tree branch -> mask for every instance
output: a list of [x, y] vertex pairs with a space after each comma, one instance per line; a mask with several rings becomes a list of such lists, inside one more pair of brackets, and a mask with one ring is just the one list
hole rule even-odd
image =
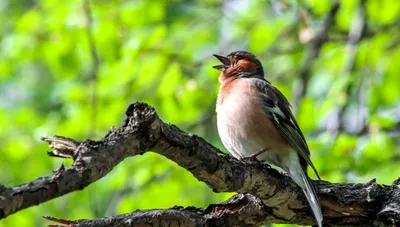
[[[67, 168], [61, 167], [52, 176], [43, 177], [26, 184], [7, 188], [0, 188], [0, 218], [3, 218], [22, 209], [39, 204], [77, 190], [81, 190], [107, 174], [114, 167], [127, 157], [144, 153], [151, 150], [168, 158], [192, 173], [197, 179], [204, 182], [216, 192], [231, 192], [248, 193], [235, 196], [225, 203], [210, 206], [206, 209], [194, 208], [176, 208], [162, 211], [143, 211], [131, 214], [125, 217], [138, 217], [142, 214], [147, 214], [160, 223], [167, 217], [173, 217], [179, 213], [184, 220], [189, 219], [194, 223], [218, 224], [223, 223], [232, 226], [254, 226], [271, 223], [295, 223], [305, 225], [314, 224], [314, 220], [303, 194], [299, 188], [286, 176], [258, 161], [241, 161], [224, 154], [198, 136], [185, 133], [173, 125], [166, 124], [161, 121], [152, 107], [142, 103], [135, 103], [128, 108], [125, 121], [119, 129], [113, 129], [100, 141], [92, 141], [88, 140], [82, 143], [74, 143], [68, 138], [69, 145], [58, 146], [63, 141], [63, 137], [46, 137], [45, 139], [59, 152], [70, 149], [69, 153], [74, 160], [73, 165]], [[336, 184], [320, 181], [315, 182], [325, 218], [324, 225], [347, 226], [370, 226], [378, 223], [399, 223], [399, 201], [392, 197], [399, 194], [398, 180], [392, 187], [378, 185], [374, 180], [365, 184]], [[239, 198], [246, 199], [232, 207], [229, 203]], [[159, 212], [160, 216], [151, 216], [155, 212]], [[117, 216], [115, 220], [123, 218], [125, 216]]]
[[272, 216], [268, 217], [271, 211], [263, 210], [265, 207], [260, 199], [249, 194], [239, 194], [222, 204], [213, 204], [204, 209], [200, 208], [190, 207], [185, 208], [176, 206], [172, 208], [164, 210], [149, 210], [137, 211], [127, 214], [120, 215], [89, 220], [82, 220], [72, 221], [46, 217], [49, 220], [64, 224], [63, 226], [68, 226], [69, 223], [73, 226], [142, 226], [140, 225], [149, 226], [230, 226], [233, 222], [237, 226], [257, 226], [260, 220], [268, 219], [272, 220], [274, 217], [279, 223], [280, 219]]

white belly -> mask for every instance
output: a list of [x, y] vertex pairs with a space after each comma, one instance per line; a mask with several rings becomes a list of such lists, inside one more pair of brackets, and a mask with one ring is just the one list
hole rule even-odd
[[256, 144], [248, 138], [245, 132], [244, 127], [251, 123], [252, 119], [251, 112], [252, 112], [251, 108], [252, 104], [250, 100], [244, 101], [240, 93], [234, 93], [227, 97], [224, 101], [222, 105], [217, 105], [217, 120], [218, 132], [220, 137], [223, 144], [232, 155], [237, 158], [242, 158], [247, 157], [263, 149], [262, 147]]
[[223, 101], [219, 100], [217, 107], [217, 120], [218, 132], [223, 144], [230, 153], [235, 157], [239, 159], [248, 157], [264, 149], [268, 149], [268, 151], [256, 157], [257, 159], [266, 161], [277, 166], [281, 166], [282, 157], [280, 156], [285, 153], [275, 150], [276, 141], [271, 140], [268, 135], [271, 131], [272, 126], [265, 121], [259, 120], [266, 117], [260, 109], [261, 102], [258, 91], [250, 88], [251, 83], [248, 84], [242, 83], [241, 86], [236, 86], [227, 97], [224, 97]]

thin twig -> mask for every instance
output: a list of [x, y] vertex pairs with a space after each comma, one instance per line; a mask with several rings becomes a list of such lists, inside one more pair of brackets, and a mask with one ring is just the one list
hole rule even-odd
[[339, 1], [335, 0], [332, 5], [321, 26], [316, 32], [316, 33], [309, 45], [307, 50], [305, 54], [304, 61], [300, 69], [299, 76], [300, 81], [298, 86], [294, 94], [295, 94], [292, 103], [294, 112], [297, 112], [300, 102], [306, 93], [307, 91], [308, 84], [311, 74], [311, 68], [313, 63], [315, 59], [317, 59], [320, 52], [321, 48], [328, 40], [328, 34], [330, 27], [334, 24], [335, 20], [335, 16], [338, 10], [340, 5]]
[[[92, 139], [95, 135], [96, 130], [97, 112], [97, 98], [98, 74], [100, 62], [94, 38], [92, 31], [93, 25], [93, 17], [90, 2], [89, 0], [84, 0], [83, 5], [84, 10], [87, 24], [86, 28], [87, 38], [90, 46], [90, 50], [92, 62], [92, 65], [89, 74], [89, 82], [91, 86], [90, 103], [91, 113], [89, 133], [88, 137]], [[97, 216], [101, 215], [100, 214], [99, 207], [97, 203], [96, 194], [96, 188], [95, 186], [91, 189], [95, 191], [89, 192], [89, 196], [91, 197], [91, 205], [92, 209]]]
[[[346, 49], [346, 54], [345, 65], [343, 69], [343, 75], [350, 77], [352, 72], [354, 71], [355, 61], [358, 49], [358, 43], [362, 40], [364, 32], [366, 29], [366, 10], [365, 8], [366, 0], [360, 0], [358, 11], [354, 18], [348, 37], [348, 41]], [[338, 124], [336, 136], [340, 131], [343, 131], [343, 120], [345, 111], [349, 107], [350, 101], [347, 101], [344, 105], [340, 106], [337, 116], [338, 120]], [[355, 85], [355, 81], [349, 81], [345, 89], [345, 94], [349, 97]]]
[[87, 23], [86, 29], [87, 37], [90, 47], [90, 51], [91, 55], [92, 63], [91, 69], [89, 73], [89, 81], [91, 85], [90, 105], [91, 107], [91, 119], [90, 123], [91, 125], [89, 131], [89, 138], [93, 137], [95, 133], [96, 129], [97, 113], [97, 97], [98, 75], [100, 61], [92, 31], [93, 25], [93, 17], [90, 2], [89, 0], [84, 0], [83, 6]]

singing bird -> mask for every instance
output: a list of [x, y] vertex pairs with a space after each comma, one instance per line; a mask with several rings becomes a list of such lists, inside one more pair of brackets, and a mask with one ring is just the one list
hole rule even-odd
[[216, 106], [218, 132], [224, 146], [236, 158], [240, 159], [252, 157], [277, 166], [286, 171], [293, 180], [303, 191], [315, 217], [319, 227], [321, 227], [323, 218], [319, 201], [312, 183], [307, 173], [307, 167], [311, 166], [320, 180], [319, 176], [310, 158], [310, 152], [304, 136], [297, 123], [286, 97], [265, 78], [262, 64], [253, 54], [243, 51], [235, 51], [226, 56], [214, 55], [223, 65], [212, 66], [221, 72], [219, 77], [220, 87]]

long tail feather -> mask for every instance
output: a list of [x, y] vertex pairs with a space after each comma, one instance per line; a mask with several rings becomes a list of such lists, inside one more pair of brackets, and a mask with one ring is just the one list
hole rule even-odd
[[305, 174], [303, 170], [301, 168], [301, 171], [302, 179], [305, 185], [305, 188], [303, 188], [303, 191], [311, 208], [313, 212], [319, 227], [322, 227], [323, 216], [322, 215], [320, 203], [315, 191], [315, 189], [309, 177]]
[[320, 203], [318, 198], [313, 184], [299, 163], [297, 155], [293, 155], [288, 158], [290, 159], [287, 168], [288, 168], [288, 172], [293, 180], [302, 188], [304, 193], [311, 208], [318, 225], [318, 227], [322, 227], [323, 216], [322, 215]]

